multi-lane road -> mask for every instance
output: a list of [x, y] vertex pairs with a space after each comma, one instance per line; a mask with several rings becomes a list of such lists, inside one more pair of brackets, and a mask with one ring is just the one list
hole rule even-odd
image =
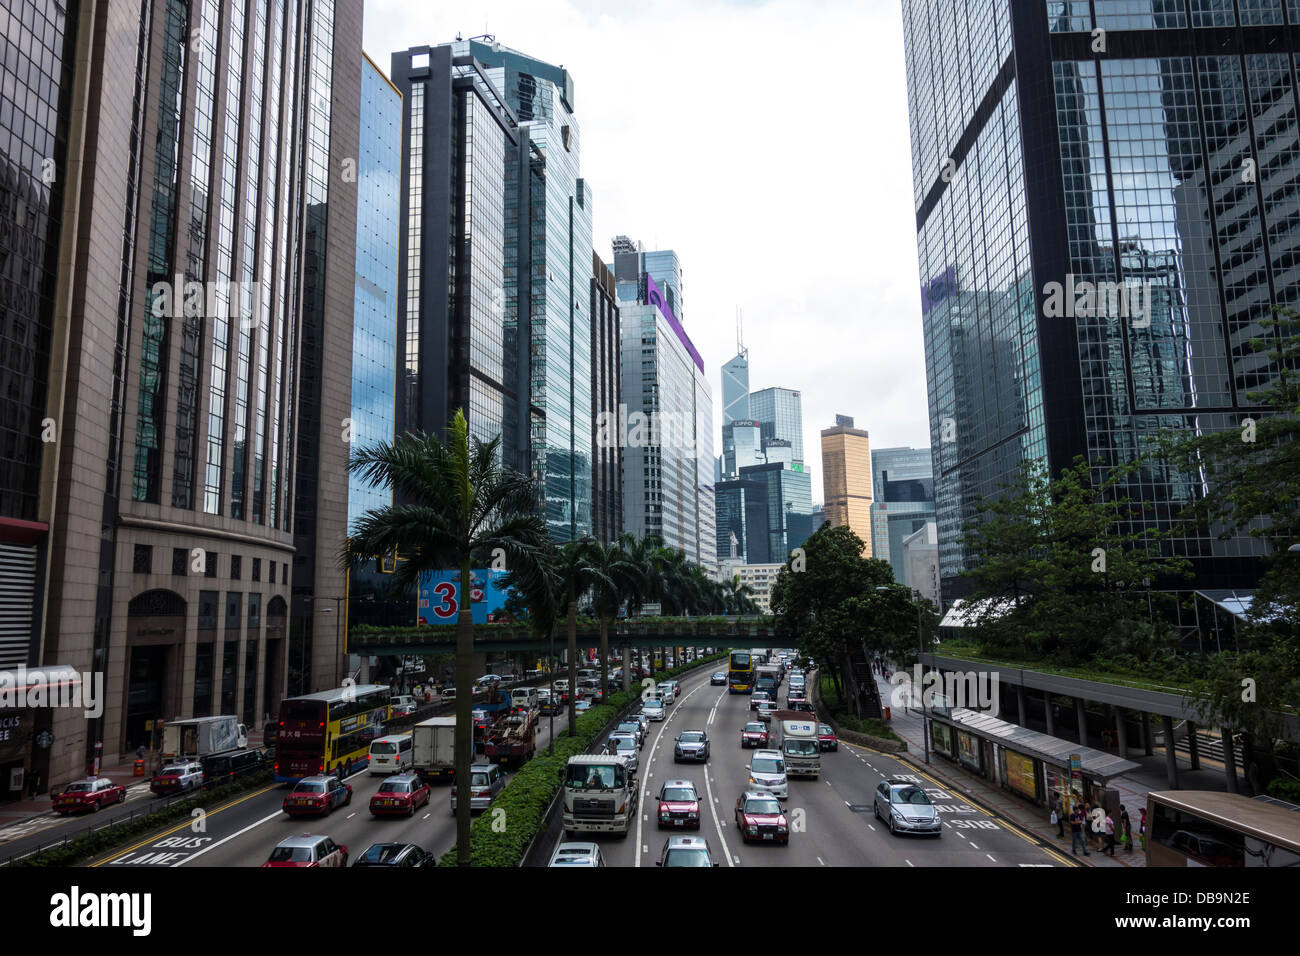
[[[790, 778], [785, 810], [792, 829], [789, 845], [744, 844], [734, 824], [735, 800], [748, 784], [748, 764], [754, 751], [740, 748], [740, 727], [753, 718], [748, 695], [730, 695], [725, 687], [710, 686], [711, 665], [682, 679], [680, 696], [667, 709], [666, 721], [652, 724], [639, 762], [640, 804], [633, 833], [627, 839], [606, 835], [596, 836], [609, 866], [654, 866], [669, 832], [657, 829], [657, 794], [665, 779], [690, 779], [701, 797], [701, 835], [722, 866], [1071, 866], [1073, 861], [900, 760], [841, 741], [837, 752], [823, 753], [820, 779]], [[253, 791], [163, 833], [123, 846], [90, 862], [95, 867], [206, 867], [259, 866], [284, 837], [305, 832], [326, 834], [347, 847], [352, 860], [377, 842], [414, 843], [439, 856], [455, 843], [455, 821], [450, 812], [450, 785], [435, 784], [430, 803], [408, 818], [373, 818], [367, 805], [383, 778], [360, 772], [347, 779], [354, 791], [351, 803], [322, 818], [289, 818], [280, 808], [288, 785], [272, 785]], [[944, 818], [941, 838], [891, 834], [872, 814], [873, 789], [886, 776], [905, 777], [925, 788]], [[712, 750], [707, 764], [673, 764], [675, 736], [688, 729], [708, 732]], [[543, 717], [538, 740], [539, 751], [548, 746], [550, 722]], [[556, 727], [563, 729], [567, 719], [557, 714]], [[127, 802], [149, 799], [146, 791]]]
[[[668, 708], [665, 722], [652, 724], [639, 760], [640, 806], [634, 833], [627, 837], [597, 836], [609, 866], [655, 866], [670, 831], [657, 829], [657, 794], [666, 779], [692, 780], [701, 799], [701, 836], [708, 840], [714, 859], [724, 866], [1070, 866], [1072, 861], [895, 758], [840, 742], [838, 751], [823, 753], [820, 779], [791, 778], [784, 808], [792, 829], [789, 845], [744, 844], [734, 823], [735, 798], [748, 787], [748, 765], [754, 751], [740, 748], [741, 727], [753, 718], [748, 695], [731, 695], [725, 687], [710, 686], [709, 668], [682, 681], [682, 695]], [[873, 789], [886, 776], [905, 777], [926, 789], [945, 822], [941, 837], [891, 834], [872, 814]], [[686, 730], [705, 730], [712, 743], [707, 764], [673, 763], [674, 738]], [[583, 833], [571, 839], [591, 839]]]

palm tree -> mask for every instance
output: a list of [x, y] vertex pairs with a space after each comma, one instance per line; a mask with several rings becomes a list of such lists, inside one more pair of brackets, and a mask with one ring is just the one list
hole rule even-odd
[[748, 583], [742, 583], [739, 574], [734, 574], [729, 589], [729, 599], [730, 609], [739, 615], [761, 613], [761, 609], [753, 599], [754, 590]]
[[576, 612], [579, 598], [592, 588], [601, 587], [615, 587], [613, 583], [591, 559], [591, 546], [596, 543], [595, 538], [586, 537], [566, 542], [560, 547], [554, 562], [554, 583], [561, 598], [557, 603], [563, 605], [567, 612], [567, 644], [569, 691], [568, 713], [570, 734], [576, 736], [576, 660], [577, 654], [576, 631]]
[[524, 568], [534, 564], [547, 541], [545, 525], [534, 513], [534, 488], [529, 478], [499, 465], [499, 437], [485, 443], [475, 438], [471, 446], [464, 412], [458, 409], [448, 426], [446, 443], [433, 435], [410, 433], [354, 451], [348, 469], [373, 485], [392, 491], [396, 503], [368, 512], [356, 522], [350, 545], [339, 554], [342, 564], [396, 553], [402, 555], [393, 579], [395, 588], [417, 584], [421, 571], [459, 568], [461, 600], [456, 623], [456, 679], [457, 693], [455, 743], [458, 865], [467, 866], [470, 860], [470, 767], [472, 755], [472, 698], [474, 629], [471, 602], [462, 599], [470, 593], [472, 565], [504, 555], [507, 567]]
[[[588, 558], [592, 566], [600, 571], [606, 580], [593, 584], [594, 611], [600, 620], [601, 636], [601, 688], [604, 701], [609, 699], [608, 678], [608, 663], [609, 653], [608, 628], [610, 621], [616, 618], [623, 603], [636, 595], [644, 579], [641, 569], [622, 547], [621, 543], [604, 544], [593, 540], [588, 547]], [[624, 661], [625, 678], [631, 662]]]
[[663, 547], [662, 540], [653, 534], [638, 538], [630, 532], [623, 532], [618, 539], [618, 543], [628, 557], [629, 561], [637, 567], [640, 573], [640, 585], [629, 600], [629, 615], [639, 612], [646, 602], [662, 602], [665, 583], [660, 562], [657, 557], [658, 551]]

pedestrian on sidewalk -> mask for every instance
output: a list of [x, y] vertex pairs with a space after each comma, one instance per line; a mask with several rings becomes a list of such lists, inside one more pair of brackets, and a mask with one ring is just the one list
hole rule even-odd
[[1050, 811], [1050, 822], [1058, 826], [1058, 838], [1064, 839], [1064, 819], [1062, 813], [1063, 809], [1056, 793], [1054, 792], [1051, 798]]
[[1140, 811], [1139, 834], [1144, 835], [1146, 831], [1147, 810], [1145, 806], [1143, 806]]
[[1115, 824], [1113, 819], [1109, 812], [1107, 812], [1104, 819], [1105, 852], [1113, 858], [1115, 854], [1116, 839], [1115, 832]]
[[1125, 807], [1126, 806], [1120, 805], [1120, 828], [1122, 839], [1126, 847], [1126, 851], [1130, 853], [1133, 851], [1133, 839], [1131, 823], [1131, 819]]
[[1090, 855], [1083, 834], [1084, 815], [1077, 806], [1072, 811], [1069, 818], [1071, 827], [1072, 855], [1078, 855], [1076, 847], [1082, 845], [1084, 857]]

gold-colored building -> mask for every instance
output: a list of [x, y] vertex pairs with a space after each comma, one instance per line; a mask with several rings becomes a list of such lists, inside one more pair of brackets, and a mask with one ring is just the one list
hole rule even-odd
[[852, 417], [836, 415], [836, 426], [821, 430], [822, 465], [825, 517], [832, 527], [847, 525], [864, 542], [863, 557], [873, 557], [870, 512], [872, 502], [872, 481], [868, 432], [854, 428]]

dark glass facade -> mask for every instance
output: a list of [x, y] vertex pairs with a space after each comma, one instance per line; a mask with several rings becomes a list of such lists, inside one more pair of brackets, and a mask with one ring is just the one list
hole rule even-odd
[[[1272, 305], [1293, 305], [1300, 294], [1295, 265], [1300, 219], [1297, 201], [1296, 53], [1300, 10], [1280, 2], [991, 2], [977, 15], [950, 0], [909, 0], [904, 5], [913, 165], [941, 572], [945, 597], [960, 595], [961, 527], [974, 516], [975, 496], [992, 494], [1024, 458], [1042, 461], [1055, 473], [1079, 454], [1103, 468], [1132, 460], [1161, 429], [1233, 430], [1258, 410], [1246, 395], [1275, 374], [1267, 358], [1246, 346]], [[1208, 528], [1170, 541], [1168, 551], [1192, 558], [1198, 586], [1250, 587], [1262, 543], [1243, 535], [1222, 540]], [[1153, 464], [1137, 471], [1119, 494], [1151, 504], [1140, 526], [1163, 527], [1202, 486]], [[1090, 302], [1082, 284], [1113, 291]], [[1104, 29], [1104, 51], [1092, 34]]]
[[597, 433], [598, 417], [604, 411], [616, 416], [621, 402], [621, 373], [620, 312], [616, 297], [614, 276], [608, 267], [593, 250], [593, 278], [591, 284], [591, 370], [590, 401], [593, 412], [592, 427], [593, 466], [592, 471], [592, 535], [602, 541], [612, 541], [622, 532], [622, 442], [599, 442]]

